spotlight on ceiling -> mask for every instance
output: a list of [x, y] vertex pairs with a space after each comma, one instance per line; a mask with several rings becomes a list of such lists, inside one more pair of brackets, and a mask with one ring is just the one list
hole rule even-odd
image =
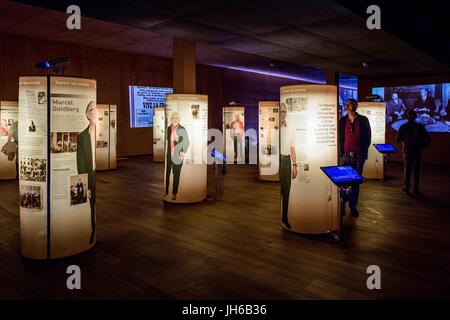
[[35, 68], [38, 69], [39, 69], [60, 68], [67, 65], [69, 62], [69, 58], [67, 57], [59, 57], [61, 58], [57, 58], [43, 61], [35, 64]]
[[362, 66], [364, 67], [368, 67], [370, 65], [366, 62], [362, 62]]

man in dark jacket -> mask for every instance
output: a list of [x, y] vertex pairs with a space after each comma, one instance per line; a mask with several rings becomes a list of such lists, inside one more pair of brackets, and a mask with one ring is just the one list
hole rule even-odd
[[96, 222], [95, 217], [95, 204], [96, 200], [95, 187], [95, 158], [96, 136], [96, 103], [92, 101], [86, 106], [86, 116], [89, 121], [89, 124], [85, 130], [78, 134], [77, 139], [77, 166], [78, 174], [88, 173], [88, 198], [90, 199], [91, 217], [91, 223], [92, 231], [89, 243], [92, 244], [95, 239]]
[[189, 136], [185, 128], [179, 124], [180, 120], [180, 115], [176, 112], [171, 113], [171, 125], [167, 129], [166, 138], [167, 144], [166, 151], [166, 171], [165, 192], [165, 196], [167, 196], [169, 191], [170, 175], [173, 171], [172, 200], [175, 201], [178, 190], [180, 179], [181, 170], [183, 163], [184, 156], [188, 149], [190, 144]]
[[403, 191], [409, 194], [411, 173], [414, 169], [414, 194], [420, 195], [419, 187], [421, 156], [422, 150], [428, 146], [431, 142], [431, 138], [423, 125], [416, 122], [417, 114], [411, 109], [407, 114], [408, 122], [404, 124], [399, 128], [399, 132], [397, 134], [397, 142], [402, 142], [403, 146], [404, 172], [404, 186]]
[[[339, 120], [339, 149], [340, 165], [351, 166], [359, 173], [362, 174], [364, 163], [368, 156], [368, 152], [371, 142], [371, 130], [369, 121], [367, 117], [360, 115], [356, 112], [358, 105], [357, 101], [351, 98], [346, 101], [346, 109], [347, 115], [343, 117]], [[352, 216], [357, 217], [360, 215], [357, 208], [359, 193], [359, 183], [352, 186], [349, 196], [349, 205]]]

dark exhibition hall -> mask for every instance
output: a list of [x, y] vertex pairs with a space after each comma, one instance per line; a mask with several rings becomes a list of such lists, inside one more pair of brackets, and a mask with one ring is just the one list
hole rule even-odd
[[0, 1], [0, 300], [65, 300], [143, 300], [165, 312], [167, 319], [194, 319], [213, 318], [278, 319], [281, 311], [295, 312], [309, 300], [332, 301], [450, 300], [450, 50], [448, 16], [442, 2], [419, 3], [398, 1], [291, 0], [17, 1]]

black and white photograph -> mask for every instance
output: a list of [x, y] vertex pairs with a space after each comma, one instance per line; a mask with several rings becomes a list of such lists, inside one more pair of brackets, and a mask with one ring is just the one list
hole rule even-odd
[[42, 198], [43, 200], [41, 186], [29, 185], [23, 185], [23, 183], [20, 187], [20, 205], [22, 208], [31, 209], [37, 209], [41, 210], [42, 208]]
[[47, 163], [46, 159], [22, 158], [20, 161], [20, 180], [25, 181], [45, 182], [47, 174]]
[[41, 91], [39, 92], [38, 93], [38, 104], [45, 104], [47, 103], [46, 96], [45, 92]]
[[57, 153], [76, 152], [77, 150], [77, 141], [78, 133], [74, 132], [51, 132], [50, 134], [50, 138], [51, 142], [50, 145], [51, 149], [51, 153]]
[[96, 147], [99, 148], [107, 148], [108, 146], [108, 142], [103, 140], [98, 140], [96, 143]]
[[199, 105], [197, 104], [193, 105], [191, 105], [192, 114], [192, 118], [195, 119], [199, 119]]
[[28, 129], [29, 127], [28, 131], [31, 132], [36, 132], [36, 126], [34, 120], [30, 120], [29, 126]]
[[277, 153], [277, 146], [273, 145], [262, 145], [261, 148], [261, 153], [264, 155], [276, 155]]
[[286, 99], [287, 111], [290, 112], [300, 112], [305, 110], [308, 104], [308, 97], [299, 97], [297, 98], [288, 98]]
[[70, 205], [76, 205], [84, 203], [86, 203], [88, 198], [88, 185], [87, 187], [88, 179], [88, 175], [86, 174], [78, 174], [80, 175], [75, 175], [70, 177]]

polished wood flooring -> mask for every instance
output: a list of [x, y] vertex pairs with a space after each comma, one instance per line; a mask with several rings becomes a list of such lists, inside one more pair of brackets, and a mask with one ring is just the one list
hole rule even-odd
[[[277, 183], [257, 181], [257, 166], [229, 166], [225, 181], [225, 191], [220, 200], [186, 205], [167, 204], [161, 201], [162, 191], [163, 164], [154, 164], [149, 156], [119, 160], [117, 170], [97, 173], [98, 208], [97, 212], [98, 242], [95, 248], [78, 256], [54, 261], [31, 261], [20, 256], [19, 215], [17, 181], [0, 181], [0, 298], [5, 299], [201, 299], [369, 299], [450, 298], [450, 170], [446, 167], [425, 167], [423, 171], [423, 197], [415, 198], [401, 193], [401, 164], [390, 163], [387, 169], [386, 182], [370, 181], [362, 186], [360, 202], [360, 218], [349, 221], [347, 229], [349, 239], [343, 244], [335, 244], [329, 236], [301, 236], [280, 230], [279, 188]], [[66, 267], [72, 264], [80, 265], [82, 272], [82, 290], [72, 292], [66, 288]], [[382, 290], [368, 290], [366, 286], [366, 268], [370, 265], [379, 265], [382, 272]]]

